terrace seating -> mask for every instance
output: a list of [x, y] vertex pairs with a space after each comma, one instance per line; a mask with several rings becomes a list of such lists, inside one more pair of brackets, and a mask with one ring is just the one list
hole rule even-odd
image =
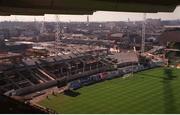
[[21, 81], [17, 83], [21, 88], [27, 87], [32, 85], [27, 81], [25, 80], [23, 81]]
[[52, 80], [56, 80], [53, 78], [49, 75], [43, 70], [42, 69], [38, 69], [41, 73], [49, 79]]
[[[38, 61], [38, 59], [30, 60], [32, 59], [25, 60], [20, 64], [23, 66], [17, 66], [16, 68], [12, 68], [9, 70], [7, 70], [1, 74], [0, 83], [0, 91], [6, 92], [11, 90], [14, 89], [17, 95], [19, 95], [35, 91], [41, 90], [45, 88], [51, 87], [58, 84], [59, 83], [61, 84], [62, 79], [61, 78], [65, 79], [64, 82], [66, 85], [68, 80], [68, 82], [78, 79], [81, 77], [86, 76], [90, 76], [91, 77], [83, 78], [82, 77], [81, 81], [77, 81], [70, 84], [71, 88], [75, 89], [81, 87], [81, 85], [87, 85], [101, 80], [100, 76], [93, 76], [92, 78], [90, 75], [94, 74], [98, 72], [105, 71], [106, 66], [107, 66], [104, 61], [100, 58], [96, 58], [88, 55], [89, 54], [82, 54], [80, 55], [74, 55], [73, 60], [67, 56], [67, 59], [66, 57], [60, 58], [61, 57], [53, 58], [50, 62], [44, 61]], [[8, 75], [4, 76], [4, 74], [5, 73]], [[82, 84], [79, 83], [81, 82]], [[28, 89], [29, 91], [26, 90]]]
[[20, 71], [21, 74], [25, 76], [25, 77], [33, 83], [35, 84], [39, 84], [40, 82], [38, 78], [31, 75], [33, 74], [28, 71], [24, 70], [25, 71]]
[[15, 90], [19, 88], [15, 85], [13, 84], [7, 84], [3, 86], [2, 87], [3, 91], [4, 89], [3, 93], [4, 93], [13, 89]]

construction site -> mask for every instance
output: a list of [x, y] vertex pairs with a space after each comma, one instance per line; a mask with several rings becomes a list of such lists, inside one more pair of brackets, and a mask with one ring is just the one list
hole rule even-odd
[[0, 106], [1, 104], [0, 113], [11, 114], [30, 114], [55, 114], [59, 113], [82, 114], [131, 114], [169, 114], [180, 113], [180, 86], [179, 88], [180, 80], [180, 22], [179, 18], [180, 6], [180, 0], [84, 0], [0, 0]]
[[[40, 98], [47, 98], [48, 94], [60, 93], [66, 90], [80, 88], [79, 81], [88, 84], [92, 84], [92, 79], [96, 81], [96, 82], [101, 80], [108, 79], [123, 75], [148, 69], [161, 66], [169, 66], [169, 61], [167, 55], [166, 57], [167, 52], [179, 52], [179, 50], [174, 48], [167, 48], [166, 45], [170, 38], [165, 39], [167, 32], [174, 32], [172, 31], [165, 31], [160, 33], [156, 31], [151, 32], [152, 28], [147, 27], [146, 13], [144, 15], [144, 19], [139, 26], [140, 30], [136, 30], [135, 34], [133, 27], [130, 26], [131, 22], [128, 20], [129, 25], [118, 32], [117, 31], [105, 26], [103, 31], [102, 27], [98, 29], [90, 24], [88, 15], [87, 20], [84, 24], [77, 24], [81, 29], [74, 30], [73, 26], [67, 32], [67, 28], [62, 27], [66, 24], [61, 24], [57, 15], [55, 17], [57, 21], [53, 23], [54, 29], [48, 28], [47, 25], [49, 24], [44, 21], [40, 22], [34, 22], [35, 27], [32, 26], [31, 29], [21, 33], [20, 36], [15, 36], [3, 33], [1, 37], [0, 62], [0, 93], [11, 98], [30, 103], [31, 106], [36, 105], [36, 101]], [[161, 44], [160, 46], [159, 43], [152, 41], [156, 38], [154, 36], [155, 34], [159, 41], [164, 40]], [[38, 32], [37, 32], [33, 32], [33, 28], [35, 28], [34, 31], [37, 31], [37, 25], [40, 25]], [[152, 40], [151, 42], [147, 41], [147, 35]], [[162, 29], [161, 24], [159, 24], [157, 28]], [[159, 19], [154, 21], [159, 23]], [[176, 33], [180, 30], [175, 29]], [[40, 107], [38, 105], [34, 108]], [[99, 24], [95, 25], [99, 27]], [[51, 110], [46, 112], [52, 112]], [[7, 30], [2, 30], [7, 32]], [[91, 30], [91, 33], [88, 31]], [[178, 65], [177, 61], [176, 65]]]

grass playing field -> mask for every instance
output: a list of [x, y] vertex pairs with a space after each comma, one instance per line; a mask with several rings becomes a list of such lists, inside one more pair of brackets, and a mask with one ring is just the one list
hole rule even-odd
[[43, 100], [40, 104], [44, 106], [52, 109], [60, 113], [180, 113], [180, 70], [176, 69], [155, 68], [157, 69], [146, 70], [142, 72], [136, 73], [133, 77], [131, 76], [127, 78], [118, 78], [111, 80], [109, 80], [92, 85], [84, 87], [75, 91], [80, 95], [73, 97], [61, 94], [57, 96], [50, 96], [50, 99]]

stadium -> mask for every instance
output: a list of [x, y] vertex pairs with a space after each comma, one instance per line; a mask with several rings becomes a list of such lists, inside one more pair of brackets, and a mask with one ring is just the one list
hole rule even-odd
[[[4, 0], [0, 0], [0, 62], [0, 113], [8, 113], [55, 114], [153, 114], [173, 114], [180, 113], [180, 70], [180, 20], [168, 20], [168, 15], [173, 19], [178, 18], [176, 14], [180, 14], [179, 0], [158, 0], [154, 1], [150, 0], [64, 0], [16, 0], [10, 1]], [[165, 13], [163, 18], [158, 12], [172, 12], [170, 13]], [[151, 16], [146, 13], [158, 13]], [[24, 16], [15, 16], [17, 15], [26, 15]], [[132, 12], [136, 12], [135, 16]], [[67, 18], [64, 14], [68, 14]], [[79, 15], [78, 17], [73, 15]]]

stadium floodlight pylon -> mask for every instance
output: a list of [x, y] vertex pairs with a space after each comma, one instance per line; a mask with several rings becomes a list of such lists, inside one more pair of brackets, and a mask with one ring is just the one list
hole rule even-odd
[[61, 43], [61, 42], [63, 31], [61, 29], [60, 24], [60, 20], [58, 15], [55, 15], [56, 23], [56, 27], [55, 32], [56, 30], [55, 34], [55, 38], [54, 49], [55, 56], [57, 56], [61, 54], [63, 54], [63, 52], [61, 52], [61, 47], [60, 49]]
[[38, 26], [37, 21], [35, 15], [34, 18], [35, 29], [38, 29]]
[[43, 16], [43, 19], [41, 23], [40, 34], [43, 34], [45, 31], [45, 16]]

